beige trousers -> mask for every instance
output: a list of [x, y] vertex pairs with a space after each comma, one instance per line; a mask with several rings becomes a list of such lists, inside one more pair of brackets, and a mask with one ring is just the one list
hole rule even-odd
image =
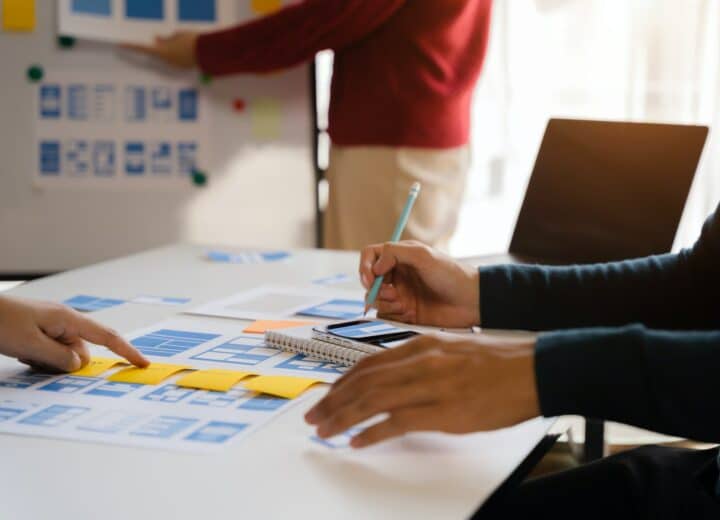
[[457, 223], [470, 162], [470, 155], [468, 146], [451, 149], [426, 149], [371, 146], [332, 146], [327, 176], [329, 184], [329, 200], [324, 219], [324, 246], [331, 249], [359, 249], [367, 245], [389, 240], [406, 201], [410, 187], [416, 181], [421, 183], [422, 187], [402, 238], [418, 240], [431, 246], [446, 250]]

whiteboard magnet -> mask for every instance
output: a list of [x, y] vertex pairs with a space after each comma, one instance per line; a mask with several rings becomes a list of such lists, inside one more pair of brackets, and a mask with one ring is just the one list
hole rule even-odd
[[44, 76], [44, 71], [42, 66], [36, 64], [29, 66], [26, 72], [27, 77], [29, 81], [34, 82], [38, 82], [42, 80]]

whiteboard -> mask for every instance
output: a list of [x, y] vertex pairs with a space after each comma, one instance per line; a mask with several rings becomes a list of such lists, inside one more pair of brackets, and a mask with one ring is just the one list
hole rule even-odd
[[[249, 247], [288, 248], [314, 245], [315, 221], [314, 132], [308, 67], [268, 75], [215, 78], [207, 85], [200, 85], [197, 72], [179, 73], [118, 49], [115, 45], [80, 40], [71, 50], [57, 45], [57, 15], [55, 2], [38, 2], [36, 31], [29, 33], [0, 32], [0, 60], [4, 66], [0, 79], [0, 256], [0, 274], [46, 272], [68, 269], [168, 243], [181, 241]], [[157, 81], [198, 82], [209, 118], [207, 141], [211, 145], [199, 167], [210, 175], [207, 186], [197, 187], [189, 179], [165, 184], [161, 182], [116, 183], [109, 187], [97, 182], [37, 183], [38, 156], [37, 129], [37, 85], [27, 80], [26, 71], [33, 64], [41, 65], [48, 74], [94, 71], [99, 78], [134, 74], [157, 75]], [[253, 108], [270, 100], [277, 106], [279, 122], [276, 135], [258, 135]], [[243, 110], [234, 109], [236, 100], [242, 100]]]

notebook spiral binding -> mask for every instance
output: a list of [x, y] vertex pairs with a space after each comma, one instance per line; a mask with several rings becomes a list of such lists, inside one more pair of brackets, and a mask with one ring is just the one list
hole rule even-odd
[[294, 338], [282, 333], [268, 330], [265, 334], [265, 341], [268, 346], [278, 348], [284, 351], [299, 353], [334, 363], [350, 366], [369, 354], [349, 348], [336, 345], [322, 341], [311, 339]]

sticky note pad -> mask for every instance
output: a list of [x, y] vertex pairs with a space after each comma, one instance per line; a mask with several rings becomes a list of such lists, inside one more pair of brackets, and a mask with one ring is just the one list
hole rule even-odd
[[2, 3], [3, 10], [2, 17], [4, 29], [10, 31], [33, 31], [36, 25], [35, 4], [35, 0], [4, 0]]
[[253, 137], [260, 141], [265, 141], [278, 139], [281, 135], [282, 119], [282, 110], [278, 101], [271, 98], [260, 98], [253, 101], [250, 106], [250, 112]]
[[290, 376], [283, 376], [261, 375], [243, 382], [242, 384], [248, 389], [256, 392], [263, 393], [288, 399], [292, 399], [297, 397], [314, 384], [322, 381], [315, 379]]
[[214, 391], [227, 392], [236, 384], [244, 378], [254, 374], [250, 372], [222, 369], [209, 369], [207, 370], [198, 370], [185, 375], [175, 382], [176, 386], [201, 389]]
[[282, 6], [281, 0], [251, 0], [251, 8], [254, 13], [259, 14], [268, 14], [273, 12], [281, 8]]
[[275, 330], [291, 328], [316, 324], [315, 322], [301, 321], [275, 320], [257, 320], [243, 330], [246, 333], [253, 333], [262, 334], [269, 330]]
[[81, 369], [72, 373], [71, 375], [87, 377], [95, 377], [119, 364], [126, 364], [122, 359], [116, 358], [97, 358], [95, 357], [91, 359], [90, 363]]
[[153, 385], [158, 384], [167, 378], [178, 372], [189, 369], [191, 367], [180, 365], [157, 363], [151, 363], [147, 368], [128, 367], [113, 374], [106, 379], [113, 382], [133, 383], [138, 384]]

